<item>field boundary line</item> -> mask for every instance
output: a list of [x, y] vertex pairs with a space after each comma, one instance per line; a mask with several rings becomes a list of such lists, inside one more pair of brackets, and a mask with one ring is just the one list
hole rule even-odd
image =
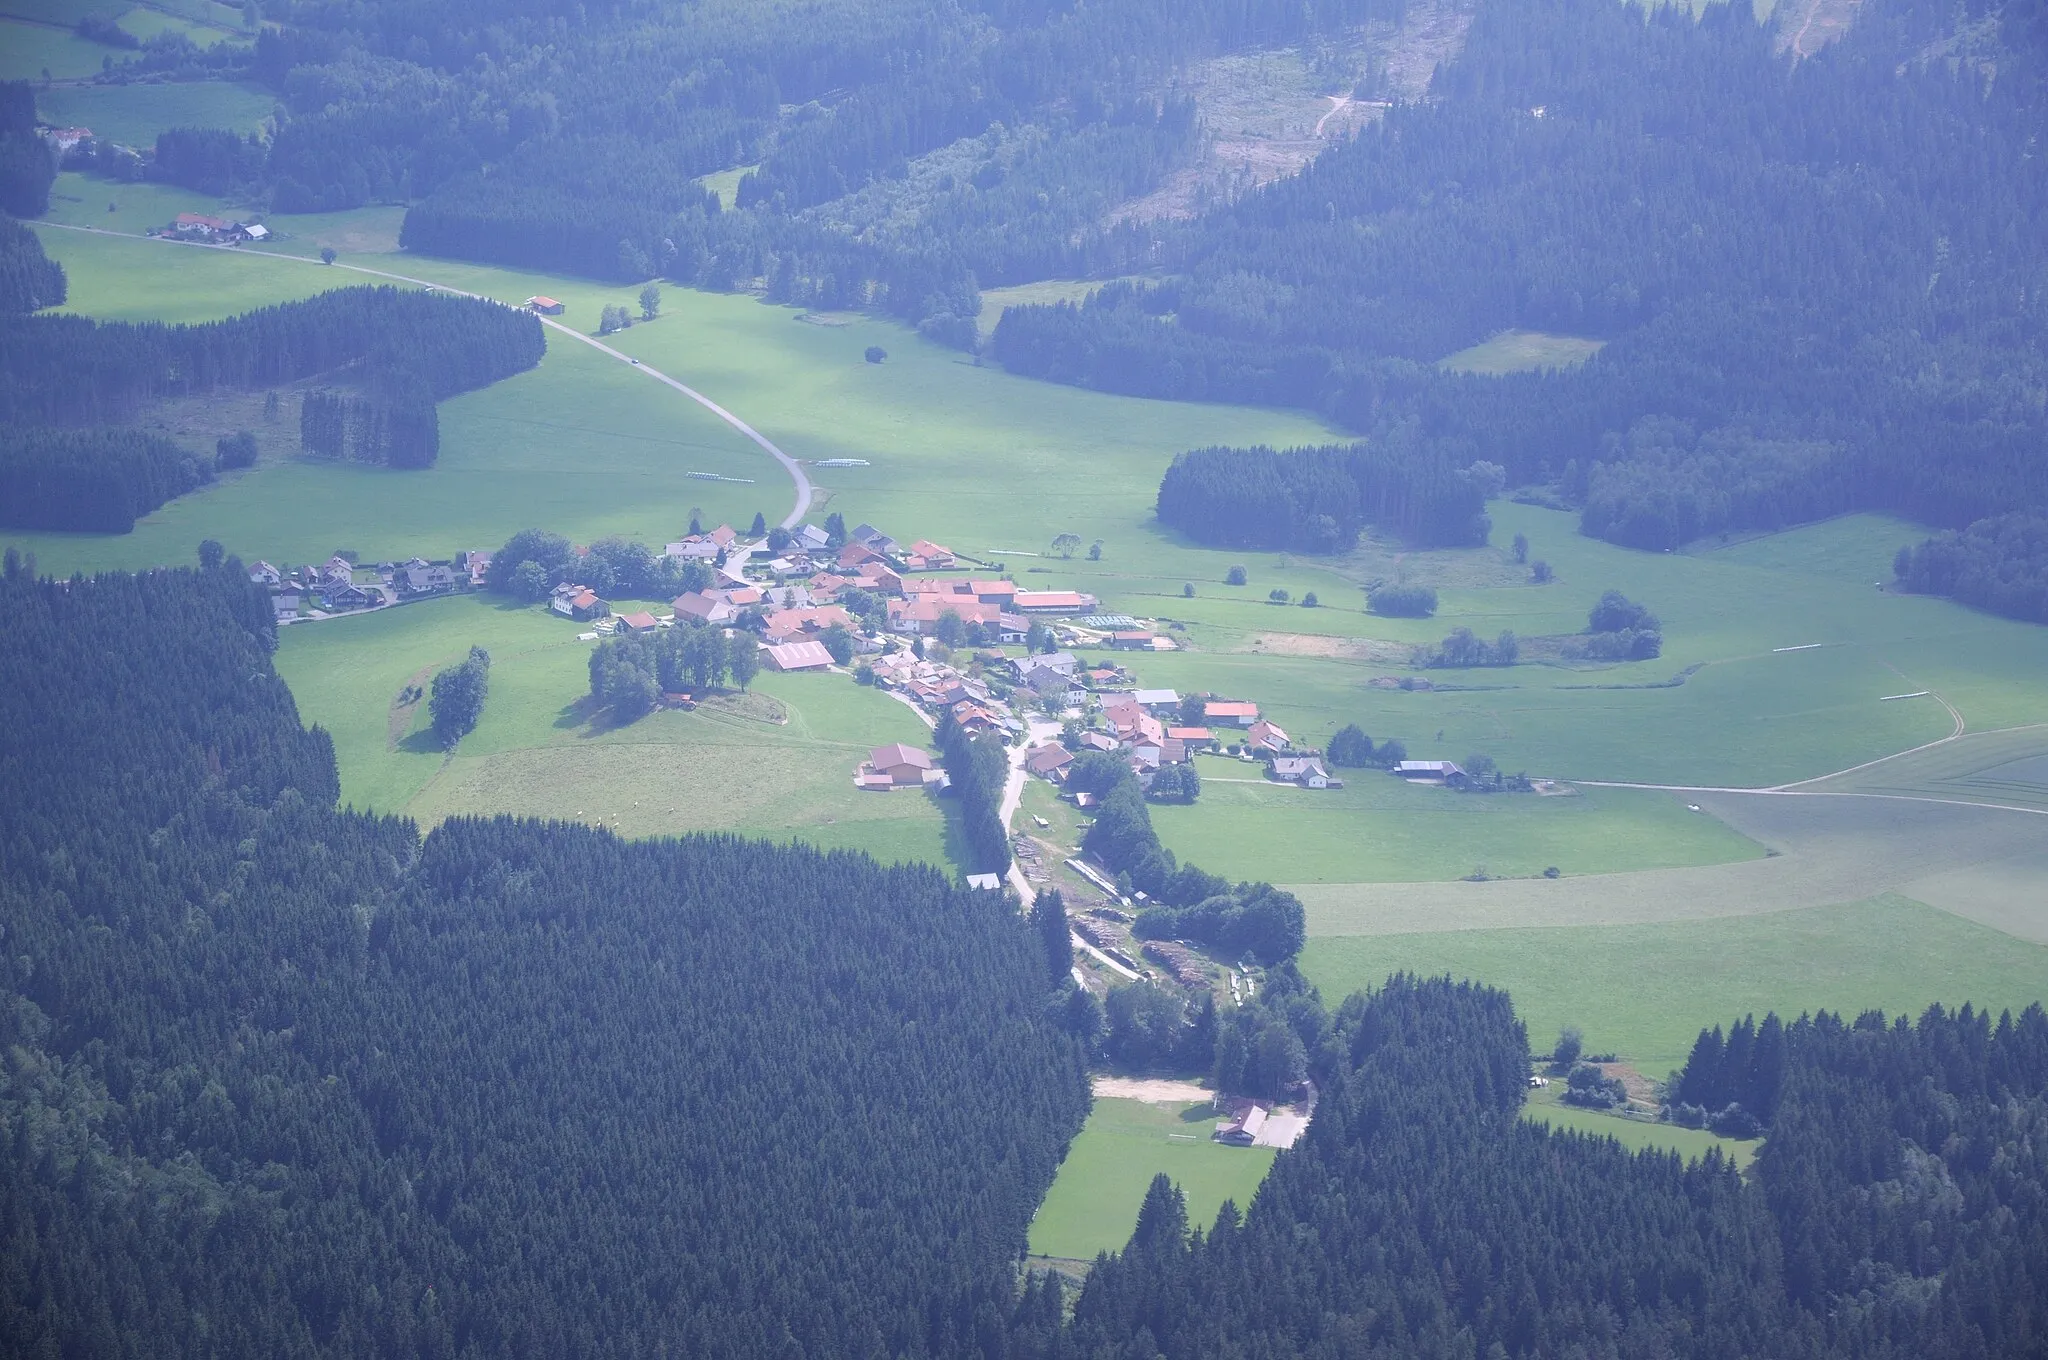
[[[797, 461], [740, 417], [688, 385], [565, 324], [540, 315], [542, 325], [581, 342], [629, 366], [641, 370], [699, 404], [770, 455], [793, 479], [795, 495], [793, 508], [780, 524], [785, 529], [794, 528], [809, 511], [816, 490]], [[250, 258], [291, 261], [382, 278], [483, 301], [498, 301], [482, 295], [431, 280], [339, 261], [330, 264], [311, 258], [266, 251], [246, 251], [234, 246], [185, 241], [65, 223], [42, 222], [37, 225], [83, 233], [226, 252]]]

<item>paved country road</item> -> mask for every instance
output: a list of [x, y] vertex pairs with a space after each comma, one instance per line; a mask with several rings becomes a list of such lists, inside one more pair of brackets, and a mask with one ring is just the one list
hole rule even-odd
[[[554, 332], [574, 339], [647, 374], [698, 403], [775, 459], [792, 478], [795, 493], [792, 509], [781, 521], [782, 528], [794, 528], [808, 512], [813, 498], [813, 486], [799, 463], [741, 418], [693, 388], [569, 326], [546, 317], [537, 318]], [[185, 241], [62, 223], [39, 222], [33, 225], [84, 233], [156, 242], [167, 245], [220, 251], [273, 260], [295, 261], [321, 268], [332, 268], [419, 286], [431, 290], [490, 301], [495, 300], [431, 280], [339, 261], [329, 265], [315, 259], [233, 246]]]

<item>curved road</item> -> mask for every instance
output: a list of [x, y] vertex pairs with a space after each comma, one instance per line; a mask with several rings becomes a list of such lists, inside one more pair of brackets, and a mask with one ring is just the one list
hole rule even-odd
[[[545, 326], [646, 373], [698, 403], [771, 456], [792, 477], [795, 493], [792, 509], [781, 521], [782, 528], [794, 528], [809, 510], [815, 490], [799, 463], [741, 418], [689, 386], [569, 326], [546, 317], [538, 318]], [[235, 246], [185, 241], [69, 224], [43, 222], [36, 224], [57, 229], [247, 255], [344, 270], [480, 300], [498, 301], [438, 282], [339, 261], [330, 266], [315, 259], [264, 251], [247, 251]]]

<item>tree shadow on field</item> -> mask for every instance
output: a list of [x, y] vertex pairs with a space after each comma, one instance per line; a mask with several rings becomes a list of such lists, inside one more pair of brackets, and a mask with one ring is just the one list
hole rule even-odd
[[436, 733], [429, 727], [410, 733], [398, 742], [397, 749], [404, 752], [415, 754], [445, 754], [445, 748]]
[[634, 725], [648, 715], [632, 719], [622, 719], [613, 708], [604, 705], [586, 693], [561, 709], [552, 726], [560, 730], [582, 729], [577, 735], [582, 739], [592, 739]]

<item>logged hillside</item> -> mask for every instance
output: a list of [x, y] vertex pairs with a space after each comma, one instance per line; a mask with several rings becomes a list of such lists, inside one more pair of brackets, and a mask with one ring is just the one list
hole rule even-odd
[[422, 842], [410, 822], [338, 812], [331, 743], [299, 727], [291, 696], [270, 668], [270, 610], [237, 568], [37, 582], [11, 556], [0, 590], [0, 873], [1, 1229], [10, 1266], [0, 1284], [0, 1352], [105, 1356], [948, 1354], [982, 1317], [1007, 1312], [1025, 1227], [1088, 1101], [1075, 1048], [1044, 1018], [1041, 945], [993, 896], [958, 893], [938, 870], [719, 837], [627, 844], [583, 826], [453, 821]]

